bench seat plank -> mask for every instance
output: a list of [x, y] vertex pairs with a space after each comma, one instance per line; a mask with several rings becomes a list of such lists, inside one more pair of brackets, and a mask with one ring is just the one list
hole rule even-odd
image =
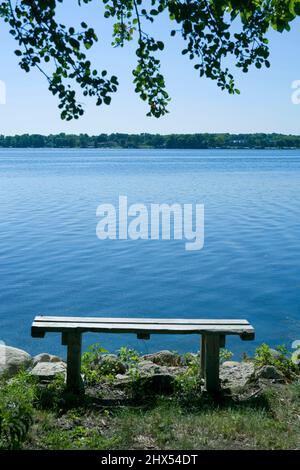
[[34, 321], [32, 325], [32, 336], [39, 335], [39, 332], [64, 332], [74, 330], [78, 332], [99, 332], [122, 333], [135, 333], [142, 332], [152, 334], [202, 334], [217, 333], [223, 335], [238, 335], [247, 339], [253, 339], [254, 335], [254, 330], [252, 326], [248, 324], [238, 324], [234, 325], [226, 324], [208, 324], [202, 323], [186, 324], [162, 323], [158, 319], [156, 324], [134, 323], [107, 323], [99, 320], [96, 322], [72, 322], [54, 321], [50, 322], [46, 321]]
[[68, 317], [46, 316], [36, 316], [33, 322], [67, 322], [90, 323], [117, 323], [132, 324], [136, 323], [141, 324], [172, 324], [179, 325], [183, 324], [224, 325], [249, 325], [249, 322], [247, 320], [231, 319], [230, 320], [224, 319], [189, 319], [147, 318], [138, 318], [130, 317], [132, 318], [96, 317]]

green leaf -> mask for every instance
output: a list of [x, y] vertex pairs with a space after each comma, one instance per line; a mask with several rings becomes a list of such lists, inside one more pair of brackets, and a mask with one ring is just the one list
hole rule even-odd
[[111, 97], [107, 96], [106, 95], [103, 99], [104, 103], [107, 105], [109, 105], [111, 102]]
[[293, 9], [296, 15], [299, 16], [300, 16], [300, 1], [298, 0], [299, 1], [295, 1], [294, 4]]

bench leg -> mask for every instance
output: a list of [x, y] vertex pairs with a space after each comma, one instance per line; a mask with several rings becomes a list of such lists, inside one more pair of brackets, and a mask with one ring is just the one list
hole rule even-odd
[[83, 393], [84, 389], [83, 383], [81, 375], [81, 354], [82, 336], [80, 333], [70, 332], [63, 336], [63, 343], [67, 345], [67, 390], [76, 393]]
[[219, 360], [220, 340], [220, 336], [217, 334], [213, 334], [209, 335], [206, 335], [205, 342], [205, 367], [204, 365], [205, 373], [205, 384], [207, 392], [215, 392], [219, 391], [220, 387], [219, 374]]
[[202, 335], [201, 342], [200, 362], [200, 376], [203, 380], [205, 377], [205, 360], [206, 344], [205, 346], [206, 339], [206, 335]]

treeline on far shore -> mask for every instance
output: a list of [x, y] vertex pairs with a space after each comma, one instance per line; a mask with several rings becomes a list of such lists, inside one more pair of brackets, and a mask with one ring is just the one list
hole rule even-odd
[[263, 133], [249, 134], [210, 133], [186, 134], [174, 134], [166, 135], [142, 133], [143, 134], [127, 134], [123, 133], [103, 134], [92, 136], [85, 134], [78, 135], [61, 133], [56, 135], [51, 135], [29, 134], [10, 136], [0, 135], [0, 147], [5, 148], [144, 148], [167, 149], [204, 149], [219, 148], [223, 149], [230, 148], [242, 149], [253, 148], [259, 149], [268, 148], [300, 148], [300, 135], [287, 135], [274, 133], [268, 134]]

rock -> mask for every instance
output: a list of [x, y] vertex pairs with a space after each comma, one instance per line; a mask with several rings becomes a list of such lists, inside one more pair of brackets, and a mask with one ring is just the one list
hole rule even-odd
[[155, 373], [166, 373], [167, 371], [167, 367], [156, 364], [151, 361], [141, 360], [137, 365], [138, 370], [142, 373], [140, 374], [145, 374], [147, 375]]
[[141, 376], [134, 379], [127, 375], [117, 375], [116, 380], [113, 385], [114, 388], [118, 388], [124, 390], [131, 388], [135, 395], [142, 396], [148, 395], [163, 394], [169, 394], [173, 392], [175, 384], [175, 379], [174, 375], [166, 373], [162, 374], [163, 373], [158, 374], [154, 374]]
[[279, 381], [285, 381], [284, 376], [275, 366], [269, 365], [265, 365], [260, 368], [256, 373], [256, 377], [262, 379], [274, 380]]
[[127, 367], [116, 355], [110, 354], [100, 356], [99, 365], [102, 373], [105, 374], [112, 374], [114, 375], [119, 374], [123, 374], [127, 371]]
[[30, 374], [37, 377], [42, 381], [43, 380], [49, 380], [54, 379], [57, 375], [62, 373], [66, 375], [66, 365], [65, 363], [61, 361], [62, 362], [38, 362], [31, 371]]
[[254, 374], [254, 364], [251, 362], [243, 362], [227, 361], [220, 365], [220, 378], [223, 383], [226, 387], [232, 388], [239, 387], [243, 387], [253, 378]]
[[28, 353], [20, 349], [0, 344], [0, 376], [4, 374], [9, 377], [11, 377], [17, 373], [21, 368], [27, 368], [31, 363], [32, 358]]
[[62, 359], [57, 356], [46, 353], [42, 353], [37, 355], [33, 358], [33, 366], [41, 362], [49, 362], [53, 363], [58, 362], [63, 362]]
[[103, 360], [105, 357], [106, 361], [108, 359], [115, 360], [119, 360], [118, 356], [115, 354], [104, 354], [100, 356], [102, 358], [99, 360]]
[[182, 364], [182, 360], [180, 356], [176, 353], [167, 350], [163, 350], [156, 353], [145, 355], [142, 358], [143, 360], [150, 361], [156, 364], [164, 366], [178, 366]]
[[125, 391], [132, 387], [133, 386], [134, 380], [130, 375], [124, 374], [117, 374], [114, 381], [110, 386], [111, 387], [114, 389]]
[[127, 382], [130, 380], [130, 376], [125, 374], [117, 374], [115, 377], [116, 381]]
[[150, 395], [152, 396], [156, 394], [170, 394], [174, 392], [175, 386], [175, 377], [171, 374], [166, 373], [164, 374], [155, 374], [148, 376], [140, 377], [135, 384], [135, 388], [138, 394], [145, 395]]
[[113, 354], [102, 354], [97, 356], [90, 365], [91, 369], [97, 369], [101, 371], [104, 375], [111, 374], [115, 375], [118, 374], [124, 374], [127, 370], [127, 365], [123, 363], [117, 355]]
[[137, 368], [141, 375], [165, 374], [170, 374], [175, 376], [182, 372], [186, 370], [187, 366], [169, 366], [169, 367], [156, 364], [150, 361], [141, 361], [137, 364]]
[[270, 348], [270, 350], [269, 351], [273, 359], [278, 360], [280, 360], [282, 358], [282, 354], [278, 351], [276, 349]]
[[226, 362], [222, 363], [222, 366], [226, 368], [227, 367], [237, 367], [241, 365], [243, 363], [241, 363], [237, 361], [224, 361]]

